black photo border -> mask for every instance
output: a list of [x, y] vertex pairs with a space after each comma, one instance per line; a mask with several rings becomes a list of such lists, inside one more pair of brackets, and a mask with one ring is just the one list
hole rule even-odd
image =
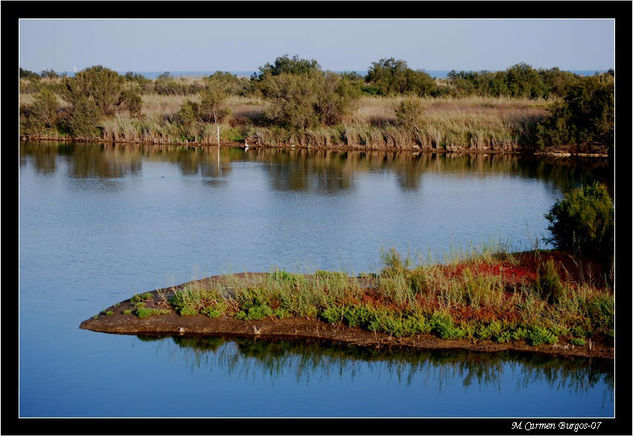
[[[18, 418], [18, 287], [19, 219], [18, 196], [19, 183], [18, 148], [18, 19], [24, 18], [471, 18], [615, 18], [616, 126], [615, 166], [616, 264], [616, 356], [615, 419], [603, 419], [599, 430], [579, 431], [575, 434], [631, 434], [631, 268], [631, 131], [631, 2], [461, 2], [259, 2], [19, 2], [3, 1], [1, 5], [2, 35], [2, 160], [2, 265], [2, 404], [0, 428], [3, 434], [336, 434], [510, 434], [527, 432], [512, 430], [513, 418], [437, 419], [433, 418], [373, 419], [340, 418], [278, 419], [222, 419], [129, 418], [97, 419], [71, 418]], [[531, 419], [531, 422], [590, 422], [596, 419]], [[575, 433], [558, 429], [534, 434]]]

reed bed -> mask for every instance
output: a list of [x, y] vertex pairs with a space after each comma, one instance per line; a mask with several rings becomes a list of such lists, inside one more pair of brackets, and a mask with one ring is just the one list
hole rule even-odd
[[[395, 112], [403, 97], [363, 97], [357, 102], [354, 110], [345, 117], [340, 124], [298, 131], [270, 125], [266, 117], [267, 102], [260, 98], [232, 96], [225, 103], [231, 114], [221, 123], [221, 141], [243, 141], [245, 137], [256, 136], [259, 145], [274, 147], [286, 147], [290, 146], [335, 148], [382, 149], [449, 151], [472, 150], [515, 151], [531, 147], [535, 142], [535, 124], [546, 115], [546, 100], [476, 97], [454, 98], [419, 98], [425, 109], [419, 123], [413, 129], [398, 125]], [[101, 140], [127, 142], [216, 144], [215, 126], [199, 122], [179, 127], [174, 118], [186, 100], [200, 102], [200, 94], [184, 95], [162, 95], [150, 93], [142, 95], [142, 111], [140, 116], [133, 117], [126, 112], [121, 112], [100, 122]], [[34, 101], [34, 94], [24, 92], [21, 96], [21, 103], [30, 104]]]

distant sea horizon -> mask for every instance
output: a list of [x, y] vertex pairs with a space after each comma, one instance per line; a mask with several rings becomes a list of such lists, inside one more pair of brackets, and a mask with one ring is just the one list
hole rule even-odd
[[[223, 70], [193, 71], [184, 71], [169, 71], [170, 75], [174, 77], [199, 77], [208, 76], [218, 71], [225, 71]], [[579, 75], [588, 76], [609, 71], [605, 69], [597, 69], [593, 70], [565, 70]], [[239, 77], [249, 77], [259, 71], [251, 70], [229, 70], [228, 72]], [[448, 74], [451, 70], [424, 70], [430, 75], [435, 78], [446, 78]], [[166, 71], [132, 71], [139, 74], [140, 74], [149, 79], [154, 79]], [[366, 75], [368, 71], [366, 70], [340, 70], [335, 73], [350, 72], [355, 72], [362, 76]], [[73, 76], [75, 72], [65, 72], [69, 76]], [[458, 71], [482, 71], [480, 70], [455, 70]], [[117, 71], [121, 74], [124, 74], [129, 71]], [[504, 71], [502, 70], [489, 70], [492, 71]]]

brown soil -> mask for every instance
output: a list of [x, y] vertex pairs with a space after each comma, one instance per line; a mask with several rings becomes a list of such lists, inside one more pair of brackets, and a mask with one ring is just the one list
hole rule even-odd
[[[80, 328], [100, 332], [122, 334], [166, 336], [173, 335], [230, 336], [296, 340], [311, 339], [361, 346], [382, 347], [403, 347], [422, 350], [434, 349], [439, 350], [459, 349], [484, 352], [517, 351], [568, 356], [575, 356], [614, 359], [613, 339], [597, 336], [588, 340], [585, 346], [576, 346], [570, 343], [561, 343], [550, 345], [531, 346], [523, 341], [513, 341], [506, 343], [498, 343], [488, 340], [465, 339], [455, 340], [442, 339], [429, 334], [417, 335], [410, 337], [397, 338], [384, 333], [375, 333], [356, 327], [352, 328], [342, 323], [332, 324], [315, 319], [295, 318], [276, 319], [269, 318], [258, 321], [243, 321], [224, 315], [215, 319], [200, 314], [193, 316], [182, 316], [176, 313], [168, 303], [168, 299], [176, 291], [187, 284], [183, 284], [178, 286], [151, 291], [153, 299], [146, 303], [147, 308], [168, 309], [170, 314], [153, 316], [142, 319], [133, 314], [125, 315], [124, 310], [134, 311], [134, 306], [130, 300], [125, 300], [108, 308], [98, 315], [81, 323]], [[223, 276], [214, 276], [198, 282], [207, 282], [211, 280], [223, 280]], [[372, 286], [367, 279], [363, 279], [363, 286]], [[245, 274], [235, 274], [243, 278]], [[108, 310], [114, 313], [107, 316]]]

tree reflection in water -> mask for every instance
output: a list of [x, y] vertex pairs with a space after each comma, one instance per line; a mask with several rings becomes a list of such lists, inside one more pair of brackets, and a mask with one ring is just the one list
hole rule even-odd
[[257, 340], [238, 338], [227, 339], [219, 337], [181, 336], [177, 337], [138, 337], [144, 340], [158, 341], [159, 347], [167, 346], [174, 359], [183, 360], [194, 370], [221, 368], [233, 376], [251, 377], [255, 374], [263, 374], [272, 380], [292, 376], [299, 382], [309, 383], [312, 377], [339, 378], [347, 377], [353, 379], [362, 371], [367, 371], [378, 378], [394, 376], [399, 384], [410, 385], [419, 378], [426, 387], [436, 387], [439, 392], [444, 386], [460, 381], [464, 387], [470, 387], [475, 383], [481, 387], [494, 387], [496, 391], [513, 386], [503, 385], [504, 375], [510, 374], [517, 392], [533, 384], [547, 384], [550, 388], [578, 393], [586, 392], [593, 387], [603, 385], [605, 389], [605, 401], [613, 401], [613, 365], [611, 361], [510, 352], [485, 353], [466, 351], [416, 351], [400, 349], [380, 349], [305, 341]]
[[37, 172], [44, 175], [52, 175], [59, 167], [60, 160], [67, 161], [69, 174], [74, 178], [117, 178], [136, 175], [141, 171], [143, 161], [166, 162], [176, 165], [183, 176], [201, 176], [203, 183], [213, 187], [222, 187], [229, 183], [234, 162], [253, 162], [261, 164], [272, 188], [278, 191], [307, 192], [328, 195], [354, 190], [354, 178], [360, 174], [387, 172], [394, 174], [402, 191], [420, 190], [423, 174], [449, 174], [453, 176], [482, 177], [508, 175], [543, 180], [550, 189], [565, 192], [581, 184], [590, 183], [596, 179], [606, 183], [612, 193], [613, 187], [613, 168], [606, 159], [565, 159], [550, 157], [533, 157], [503, 154], [457, 154], [357, 151], [252, 149], [247, 152], [236, 148], [222, 148], [219, 168], [217, 161], [217, 147], [124, 144], [116, 145], [37, 143], [22, 142], [20, 148], [21, 165], [25, 165], [26, 157], [32, 157], [31, 163]]

